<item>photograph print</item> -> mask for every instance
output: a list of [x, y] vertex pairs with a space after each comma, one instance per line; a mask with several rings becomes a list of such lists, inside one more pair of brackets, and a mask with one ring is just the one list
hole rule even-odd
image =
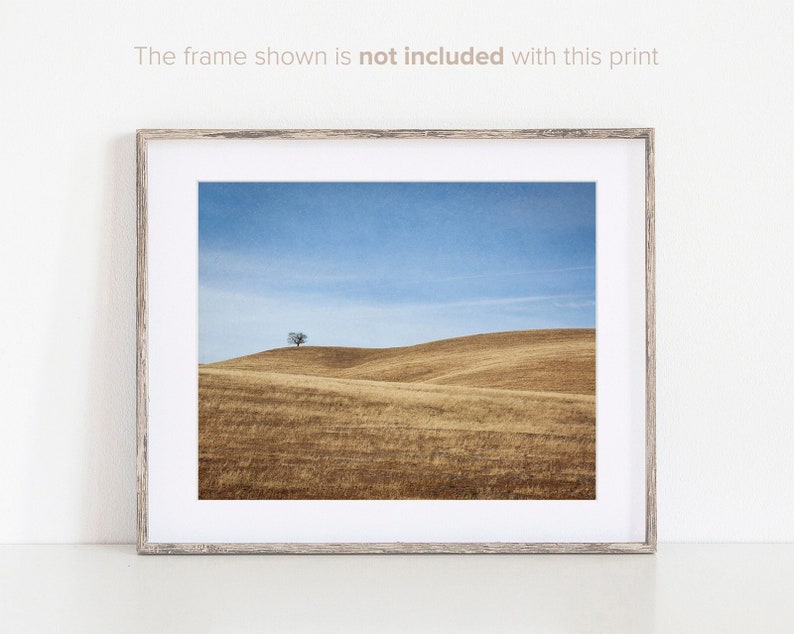
[[596, 499], [596, 185], [592, 182], [199, 182], [199, 221], [198, 498], [204, 500], [591, 500]]

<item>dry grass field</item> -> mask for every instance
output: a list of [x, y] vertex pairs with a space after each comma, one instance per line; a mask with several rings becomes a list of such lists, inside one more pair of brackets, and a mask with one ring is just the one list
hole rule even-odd
[[370, 349], [301, 346], [278, 349], [199, 367], [199, 499], [595, 499], [595, 331], [589, 328], [484, 334], [400, 348]]

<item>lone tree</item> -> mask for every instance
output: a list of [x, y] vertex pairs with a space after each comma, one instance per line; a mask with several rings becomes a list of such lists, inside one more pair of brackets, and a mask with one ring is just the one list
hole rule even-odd
[[301, 332], [291, 332], [288, 336], [288, 343], [296, 345], [298, 347], [307, 341], [308, 337], [307, 335]]

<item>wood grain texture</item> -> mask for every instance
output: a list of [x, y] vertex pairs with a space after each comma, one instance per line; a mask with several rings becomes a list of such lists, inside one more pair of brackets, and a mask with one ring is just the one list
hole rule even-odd
[[367, 129], [297, 129], [275, 130], [153, 129], [138, 130], [138, 137], [146, 141], [161, 139], [173, 140], [184, 139], [200, 140], [205, 139], [250, 139], [254, 140], [269, 139], [379, 139], [388, 138], [411, 139], [423, 138], [448, 139], [645, 139], [647, 143], [652, 136], [652, 128], [625, 128], [621, 129], [515, 129], [493, 130], [462, 130], [458, 129], [436, 130], [402, 129], [383, 130]]
[[[608, 554], [655, 553], [657, 545], [655, 381], [656, 377], [655, 320], [655, 163], [654, 130], [650, 128], [621, 128], [617, 129], [512, 129], [498, 130], [340, 129], [234, 130], [212, 129], [141, 129], [136, 134], [137, 249], [137, 549], [140, 554], [520, 554], [601, 553]], [[391, 139], [637, 139], [645, 142], [645, 224], [646, 334], [646, 533], [644, 541], [625, 543], [340, 543], [227, 543], [202, 544], [182, 543], [151, 543], [148, 537], [148, 435], [147, 246], [147, 144], [152, 140], [208, 139], [251, 140], [280, 139]]]
[[173, 544], [163, 543], [148, 543], [138, 547], [139, 554], [214, 554], [218, 555], [239, 554], [634, 554], [655, 552], [655, 547], [642, 543], [512, 543], [506, 542], [490, 543], [415, 543], [392, 542], [388, 543], [262, 543], [253, 544], [231, 543], [202, 544], [180, 543]]
[[645, 137], [645, 170], [645, 235], [646, 245], [646, 365], [646, 542], [655, 553], [657, 543], [656, 460], [656, 352], [655, 305], [655, 155], [654, 130], [650, 129]]
[[137, 318], [136, 328], [137, 350], [136, 358], [137, 380], [136, 419], [137, 423], [136, 446], [137, 508], [136, 516], [137, 526], [137, 545], [140, 552], [148, 541], [148, 359], [147, 322], [148, 317], [147, 302], [147, 186], [146, 135], [140, 131], [136, 134], [136, 170], [137, 220], [137, 251], [136, 292]]

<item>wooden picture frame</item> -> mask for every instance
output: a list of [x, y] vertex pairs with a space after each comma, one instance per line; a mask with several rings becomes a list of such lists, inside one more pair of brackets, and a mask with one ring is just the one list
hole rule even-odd
[[[654, 172], [654, 130], [649, 128], [619, 129], [475, 130], [138, 130], [137, 134], [137, 374], [137, 504], [138, 553], [652, 553], [656, 547], [655, 428]], [[551, 192], [575, 183], [592, 192], [592, 266], [566, 268], [592, 269], [594, 334], [592, 406], [595, 418], [591, 454], [593, 488], [578, 498], [550, 492], [545, 498], [507, 489], [494, 500], [476, 489], [471, 497], [378, 497], [378, 488], [358, 499], [353, 492], [334, 500], [335, 485], [290, 499], [294, 487], [262, 497], [241, 497], [242, 485], [234, 483], [231, 493], [200, 493], [197, 361], [204, 364], [249, 353], [221, 352], [207, 362], [201, 360], [198, 310], [200, 253], [216, 234], [199, 232], [199, 206], [213, 194], [206, 184], [238, 184], [247, 193], [252, 184], [278, 184], [281, 196], [305, 197], [310, 185], [333, 183], [349, 197], [363, 188], [368, 196], [393, 199], [395, 192], [383, 184], [400, 183], [416, 197], [445, 184], [451, 196], [465, 188], [467, 200], [482, 190], [482, 200], [522, 195], [532, 183]], [[222, 205], [212, 221], [223, 232]], [[437, 389], [462, 390], [442, 383]], [[400, 375], [389, 385], [406, 383]], [[233, 266], [223, 273], [234, 280]]]

